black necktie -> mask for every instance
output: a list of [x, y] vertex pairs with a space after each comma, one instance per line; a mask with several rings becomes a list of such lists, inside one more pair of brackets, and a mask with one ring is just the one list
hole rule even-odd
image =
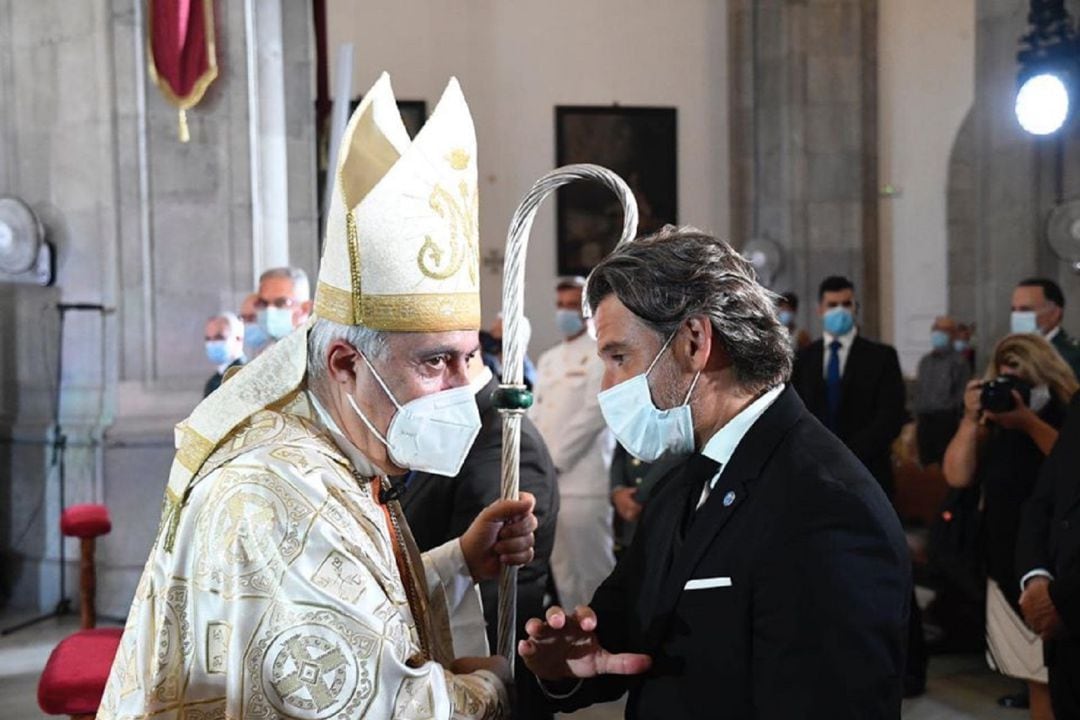
[[684, 473], [688, 489], [688, 495], [684, 509], [677, 539], [679, 546], [688, 533], [694, 519], [704, 487], [716, 474], [720, 467], [718, 462], [702, 454], [698, 454], [691, 457], [685, 466]]

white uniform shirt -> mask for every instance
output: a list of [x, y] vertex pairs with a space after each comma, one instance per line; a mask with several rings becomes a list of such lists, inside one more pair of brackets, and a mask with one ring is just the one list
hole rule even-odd
[[547, 445], [559, 474], [559, 488], [561, 497], [607, 497], [610, 489], [609, 476], [611, 436], [606, 428], [597, 397], [601, 388], [603, 365], [596, 353], [596, 342], [587, 332], [573, 340], [563, 342], [542, 354], [538, 360], [535, 403], [529, 415], [538, 428]]

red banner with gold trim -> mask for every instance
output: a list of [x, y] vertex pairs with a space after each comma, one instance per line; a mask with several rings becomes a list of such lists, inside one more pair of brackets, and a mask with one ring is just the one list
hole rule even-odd
[[149, 73], [151, 77], [167, 100], [179, 108], [180, 140], [187, 143], [189, 136], [185, 112], [200, 102], [206, 90], [218, 73], [216, 55], [212, 0], [148, 0]]

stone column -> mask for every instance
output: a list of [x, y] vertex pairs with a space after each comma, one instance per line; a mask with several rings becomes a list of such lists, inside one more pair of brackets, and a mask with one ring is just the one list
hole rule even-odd
[[287, 214], [288, 183], [287, 170], [282, 23], [282, 0], [245, 0], [246, 69], [248, 85], [248, 120], [252, 191], [252, 220], [253, 274], [256, 278], [265, 269], [287, 265], [289, 260], [289, 246]]
[[819, 329], [815, 316], [817, 283], [829, 274], [845, 274], [856, 283], [862, 304], [861, 323], [867, 335], [877, 336], [880, 324], [877, 201], [877, 0], [730, 0], [729, 19], [732, 70], [731, 125], [732, 170], [731, 179], [732, 239], [739, 246], [755, 234], [779, 242], [785, 249], [785, 266], [773, 284], [778, 291], [793, 290], [803, 298], [799, 322], [813, 331]]
[[1036, 157], [1033, 140], [1022, 131], [1015, 119], [1014, 104], [1018, 66], [1016, 60], [1017, 41], [1026, 28], [1027, 4], [1002, 0], [979, 0], [976, 13], [976, 95], [974, 111], [975, 236], [973, 262], [977, 279], [975, 290], [975, 310], [983, 358], [996, 339], [1008, 331], [1010, 294], [1015, 282], [1036, 272], [1038, 240], [1036, 170]]
[[[188, 112], [191, 142], [177, 141], [177, 114], [147, 77], [145, 0], [0, 0], [0, 193], [20, 196], [37, 210], [58, 250], [57, 288], [0, 286], [0, 481], [0, 594], [17, 607], [50, 607], [56, 599], [59, 502], [56, 471], [49, 448], [56, 355], [56, 301], [95, 302], [116, 309], [104, 318], [72, 314], [65, 330], [62, 417], [70, 445], [66, 452], [67, 502], [104, 501], [113, 513], [114, 531], [99, 542], [98, 584], [103, 614], [123, 615], [157, 529], [161, 499], [172, 456], [173, 426], [199, 402], [204, 381], [213, 371], [203, 354], [202, 328], [209, 315], [235, 308], [253, 287], [259, 262], [296, 263], [314, 274], [316, 263], [311, 3], [288, 1], [251, 3], [269, 16], [249, 26], [245, 2], [214, 2], [219, 74], [200, 105]], [[270, 218], [274, 254], [267, 257], [253, 240], [253, 193], [259, 197]], [[261, 67], [267, 90], [249, 82], [248, 43], [265, 39], [261, 47], [273, 74]], [[254, 150], [273, 157], [252, 174], [252, 126], [259, 130]], [[76, 580], [77, 545], [68, 543], [68, 578]]]
[[[957, 241], [973, 250], [968, 260], [974, 265], [974, 292], [981, 356], [987, 357], [996, 340], [1008, 333], [1011, 291], [1017, 282], [1029, 276], [1047, 276], [1060, 282], [1068, 300], [1065, 325], [1074, 336], [1080, 329], [1080, 279], [1058, 259], [1046, 241], [1045, 226], [1046, 215], [1059, 198], [1075, 198], [1080, 191], [1080, 126], [1075, 119], [1054, 137], [1038, 139], [1026, 134], [1015, 121], [1014, 106], [1019, 67], [1016, 59], [1017, 41], [1027, 30], [1027, 4], [1000, 0], [979, 0], [977, 6], [976, 67], [976, 98], [973, 113], [974, 222], [973, 237]], [[1080, 2], [1067, 2], [1074, 24], [1080, 19]], [[1055, 177], [1059, 151], [1062, 165], [1062, 185], [1058, 189]], [[962, 256], [953, 253], [952, 262], [962, 261]]]

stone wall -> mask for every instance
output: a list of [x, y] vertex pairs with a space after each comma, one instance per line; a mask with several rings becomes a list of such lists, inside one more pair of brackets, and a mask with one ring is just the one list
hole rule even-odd
[[896, 347], [903, 372], [909, 377], [915, 377], [919, 360], [930, 350], [930, 329], [935, 317], [947, 311], [949, 292], [948, 234], [950, 205], [959, 201], [948, 194], [951, 149], [974, 100], [975, 0], [880, 0], [878, 88], [880, 163], [879, 167], [882, 304], [882, 338]]
[[973, 260], [975, 253], [977, 220], [975, 197], [976, 180], [975, 171], [974, 115], [969, 111], [955, 138], [949, 161], [948, 179], [946, 192], [948, 233], [947, 249], [948, 265], [948, 312], [962, 322], [973, 322], [976, 317], [976, 288], [978, 280]]
[[[1019, 37], [1027, 31], [1027, 4], [1003, 0], [979, 0], [977, 9], [976, 68], [976, 100], [973, 112], [975, 230], [971, 256], [975, 278], [975, 307], [981, 356], [985, 358], [996, 340], [1008, 333], [1011, 291], [1018, 280], [1038, 274], [1058, 280], [1072, 306], [1066, 308], [1065, 328], [1075, 336], [1080, 330], [1080, 278], [1053, 254], [1045, 239], [1045, 216], [1058, 198], [1054, 179], [1057, 153], [1061, 152], [1063, 198], [1080, 196], [1080, 126], [1075, 121], [1054, 138], [1037, 139], [1024, 133], [1015, 120], [1014, 105], [1018, 67], [1015, 56]], [[1066, 4], [1075, 24], [1080, 17], [1080, 2], [1070, 0]]]
[[[123, 614], [153, 538], [171, 454], [172, 425], [185, 416], [200, 398], [202, 385], [212, 370], [202, 353], [204, 319], [223, 309], [236, 309], [269, 258], [287, 259], [313, 273], [317, 265], [317, 216], [314, 192], [313, 42], [310, 3], [275, 0], [215, 3], [219, 76], [200, 105], [188, 113], [191, 142], [177, 142], [177, 114], [147, 77], [144, 0], [0, 0], [0, 194], [20, 196], [38, 211], [59, 254], [56, 288], [0, 286], [0, 567], [0, 596], [15, 607], [48, 607], [56, 602], [59, 540], [58, 470], [49, 443], [57, 350], [57, 301], [100, 303], [114, 310], [108, 314], [70, 313], [64, 328], [61, 420], [70, 445], [64, 454], [68, 502], [105, 501], [113, 514], [114, 531], [99, 543], [99, 589], [104, 613]], [[275, 147], [288, 178], [263, 187], [262, 206], [287, 207], [286, 222], [258, 241], [252, 230], [261, 218], [254, 194], [252, 153]], [[265, 122], [255, 123], [247, 73], [259, 64], [259, 48], [278, 59], [270, 65], [283, 89], [276, 104], [258, 106]], [[251, 14], [271, 10], [278, 18], [268, 29]], [[77, 557], [77, 544], [68, 540], [67, 560]]]
[[778, 241], [785, 249], [785, 266], [773, 285], [779, 291], [793, 290], [805, 299], [800, 308], [800, 325], [816, 330], [815, 295], [819, 280], [832, 273], [849, 275], [859, 288], [862, 325], [868, 334], [876, 336], [880, 324], [877, 225], [877, 0], [840, 0], [796, 2], [777, 0], [732, 0], [728, 3], [731, 58], [731, 180], [732, 236], [737, 245], [756, 235]]
[[[555, 166], [555, 107], [563, 104], [677, 107], [678, 220], [728, 237], [729, 166], [727, 27], [727, 0], [580, 0], [431, 2], [427, 0], [340, 0], [327, 3], [327, 27], [331, 77], [330, 88], [335, 91], [336, 48], [343, 42], [354, 43], [353, 93], [362, 94], [384, 68], [390, 73], [397, 98], [426, 101], [430, 113], [452, 74], [461, 81], [477, 130], [480, 195], [480, 242], [482, 259], [501, 258], [512, 213], [533, 182]], [[534, 328], [530, 348], [533, 358], [561, 340], [554, 318], [553, 289], [556, 276], [555, 201], [552, 197], [539, 209], [530, 239], [525, 285], [525, 307]], [[501, 305], [501, 264], [482, 264], [481, 301], [485, 322], [492, 322]]]

